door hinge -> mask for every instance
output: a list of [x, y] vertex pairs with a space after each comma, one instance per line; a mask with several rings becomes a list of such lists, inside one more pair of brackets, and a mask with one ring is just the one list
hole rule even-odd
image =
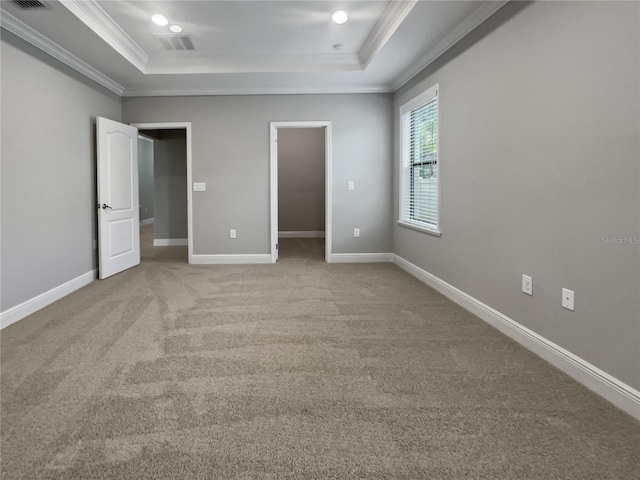
[[276, 242], [275, 249], [278, 250], [278, 245]]

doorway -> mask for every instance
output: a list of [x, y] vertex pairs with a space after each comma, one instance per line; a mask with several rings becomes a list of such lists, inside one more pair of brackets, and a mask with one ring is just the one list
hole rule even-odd
[[[142, 258], [148, 260], [185, 261], [192, 263], [193, 242], [192, 237], [191, 180], [191, 124], [187, 122], [182, 123], [155, 123], [133, 124], [145, 140], [140, 140], [141, 143], [153, 142], [151, 150], [153, 159], [152, 180], [152, 201], [149, 197], [149, 193], [140, 195]], [[142, 190], [143, 184], [142, 177], [139, 184]], [[141, 161], [140, 168], [146, 167]], [[186, 254], [184, 248], [173, 248], [186, 246]]]
[[[331, 251], [331, 122], [320, 122], [272, 122], [270, 126], [271, 161], [271, 250], [272, 264], [279, 260], [279, 244], [291, 244], [294, 248], [304, 246], [307, 254], [314, 254], [308, 249], [321, 244], [324, 237], [324, 260], [329, 261]], [[301, 239], [298, 243], [291, 239]]]

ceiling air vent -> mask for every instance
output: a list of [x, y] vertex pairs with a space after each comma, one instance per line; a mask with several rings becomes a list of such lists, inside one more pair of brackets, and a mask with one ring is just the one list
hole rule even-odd
[[195, 46], [189, 34], [187, 33], [182, 33], [176, 34], [173, 33], [169, 34], [154, 34], [154, 36], [161, 48], [166, 51], [186, 51], [195, 50]]
[[36, 0], [12, 0], [12, 3], [21, 9], [26, 10], [45, 9], [49, 7], [46, 4], [40, 1]]

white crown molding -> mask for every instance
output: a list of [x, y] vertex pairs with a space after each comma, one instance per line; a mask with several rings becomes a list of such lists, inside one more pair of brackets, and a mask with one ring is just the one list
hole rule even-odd
[[364, 70], [375, 56], [389, 40], [419, 0], [394, 0], [389, 3], [378, 22], [365, 41], [358, 54], [328, 55], [293, 55], [266, 57], [221, 57], [202, 59], [187, 58], [183, 61], [175, 59], [168, 63], [150, 62], [148, 55], [115, 21], [95, 0], [59, 0], [65, 7], [133, 65], [144, 74], [196, 74], [219, 73], [260, 73], [283, 72], [344, 71]]
[[390, 2], [376, 26], [372, 31], [358, 54], [246, 56], [233, 57], [225, 56], [203, 58], [199, 57], [173, 58], [169, 61], [150, 61], [148, 55], [95, 0], [61, 0], [59, 2], [141, 72], [145, 74], [186, 74], [306, 72], [347, 71], [363, 70], [375, 55], [387, 42], [417, 2], [417, 0], [397, 0]]
[[144, 74], [149, 57], [147, 53], [136, 43], [131, 38], [102, 8], [95, 0], [60, 0], [60, 3], [64, 6], [134, 66]]
[[0, 18], [0, 23], [2, 27], [39, 49], [65, 64], [119, 96], [123, 95], [124, 87], [69, 52], [60, 46], [21, 21], [3, 9]]
[[301, 95], [324, 94], [353, 94], [376, 93], [393, 93], [388, 85], [378, 85], [380, 86], [318, 87], [264, 87], [236, 88], [232, 87], [226, 88], [194, 89], [177, 89], [173, 90], [155, 89], [146, 89], [142, 90], [126, 89], [122, 95], [124, 97], [143, 97], [166, 96], [221, 96], [244, 95], [282, 95], [297, 94]]
[[398, 0], [390, 2], [378, 22], [365, 41], [358, 54], [359, 60], [363, 68], [367, 67], [377, 53], [383, 48], [417, 3], [417, 0]]
[[391, 87], [392, 91], [396, 91], [439, 57], [469, 33], [506, 4], [510, 0], [501, 0], [487, 3], [477, 9], [472, 13], [454, 29], [449, 32], [444, 38], [433, 47], [424, 52], [416, 61], [412, 62], [410, 66], [399, 73], [391, 83]]
[[237, 88], [179, 89], [171, 90], [153, 89], [135, 90], [127, 89], [69, 52], [51, 40], [24, 23], [3, 9], [0, 16], [1, 26], [12, 33], [99, 84], [117, 95], [127, 97], [174, 96], [240, 95], [274, 95], [297, 94], [340, 94], [363, 93], [392, 93], [391, 88], [387, 85], [352, 86], [348, 87], [337, 86], [325, 87], [277, 87]]
[[[60, 0], [64, 6], [144, 74], [185, 74], [271, 72], [320, 72], [364, 70], [375, 55], [388, 41], [415, 5], [418, 0], [393, 0], [387, 7], [358, 54], [321, 55], [309, 56], [273, 56], [269, 58], [215, 57], [196, 60], [192, 57], [170, 63], [149, 62], [149, 57], [94, 0]], [[471, 14], [434, 47], [423, 53], [419, 60], [403, 71], [389, 84], [359, 86], [255, 87], [218, 87], [195, 89], [180, 87], [173, 89], [126, 89], [122, 86], [7, 12], [2, 9], [1, 26], [111, 91], [121, 96], [182, 96], [205, 95], [323, 94], [370, 93], [393, 93], [505, 4], [508, 0], [502, 0], [482, 5]]]

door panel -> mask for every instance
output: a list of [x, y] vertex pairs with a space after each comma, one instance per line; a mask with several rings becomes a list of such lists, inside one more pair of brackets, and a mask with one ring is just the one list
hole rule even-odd
[[140, 263], [138, 189], [138, 130], [134, 127], [100, 117], [97, 120], [98, 172], [98, 219], [99, 241], [99, 278], [106, 278]]
[[131, 219], [123, 219], [119, 220], [111, 221], [109, 225], [109, 229], [111, 253], [111, 258], [114, 258], [120, 255], [131, 252], [134, 248], [132, 240], [133, 234], [133, 223]]
[[131, 208], [133, 176], [129, 159], [131, 155], [131, 143], [124, 144], [128, 139], [118, 131], [108, 136], [108, 150], [110, 159], [108, 164], [109, 198], [113, 210], [126, 210]]

